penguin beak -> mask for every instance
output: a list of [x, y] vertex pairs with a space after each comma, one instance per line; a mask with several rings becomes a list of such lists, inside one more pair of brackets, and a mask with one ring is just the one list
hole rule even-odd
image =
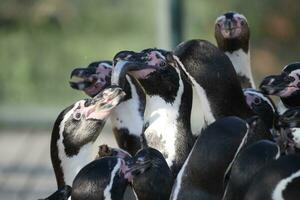
[[112, 83], [112, 85], [118, 85], [123, 88], [124, 88], [125, 84], [125, 80], [127, 72], [128, 73], [130, 73], [136, 78], [146, 77], [149, 74], [157, 70], [159, 68], [156, 66], [149, 65], [143, 62], [137, 61], [128, 61], [120, 60], [118, 61], [117, 61], [114, 67], [114, 68], [111, 81]]
[[75, 68], [71, 73], [70, 79], [71, 77], [71, 79], [75, 77], [76, 79], [77, 77], [78, 81], [77, 80], [71, 81], [69, 82], [71, 87], [74, 89], [79, 90], [83, 90], [86, 88], [91, 86], [93, 82], [97, 81], [91, 76], [96, 74], [96, 69], [94, 68]]
[[122, 100], [125, 96], [125, 93], [120, 87], [112, 86], [105, 89], [88, 102], [89, 103], [88, 108], [85, 113], [86, 113], [86, 119], [91, 119], [102, 120], [106, 118], [110, 113], [112, 109], [116, 107]]
[[280, 125], [278, 126], [282, 127], [286, 127], [291, 128], [300, 127], [300, 107], [296, 108], [290, 109], [285, 112], [281, 115], [279, 117], [279, 121]]
[[147, 160], [142, 158], [140, 158], [136, 160], [131, 160], [127, 161], [128, 171], [127, 169], [126, 173], [130, 173], [133, 176], [137, 176], [143, 173], [148, 170], [152, 166], [152, 162], [151, 160]]
[[264, 78], [259, 87], [262, 91], [264, 93], [268, 95], [279, 95], [280, 97], [280, 93], [281, 93], [286, 89], [290, 86], [289, 85], [290, 81], [286, 81], [285, 77], [287, 76], [284, 74], [280, 74], [282, 75], [275, 75], [269, 76]]
[[74, 69], [71, 73], [71, 80], [73, 80], [69, 82], [71, 87], [71, 88], [84, 91], [88, 96], [93, 97], [101, 91], [110, 84], [111, 72], [112, 69], [108, 68], [94, 67], [89, 67], [85, 68], [78, 68]]

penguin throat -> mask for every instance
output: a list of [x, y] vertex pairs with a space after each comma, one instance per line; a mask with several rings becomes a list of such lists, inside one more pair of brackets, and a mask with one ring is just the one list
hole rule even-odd
[[250, 82], [247, 84], [244, 83], [245, 86], [249, 85], [253, 88], [255, 88], [254, 80], [253, 80], [251, 68], [250, 57], [250, 52], [246, 52], [242, 49], [237, 49], [239, 50], [231, 51], [225, 51], [225, 53], [229, 58], [230, 59], [239, 78], [243, 85], [243, 82]]
[[[130, 98], [125, 101], [121, 102], [112, 112], [110, 117], [113, 127], [117, 128], [118, 130], [126, 128], [129, 132], [129, 135], [134, 135], [138, 137], [141, 135], [143, 129], [143, 125], [144, 121], [143, 119], [145, 106], [145, 94], [142, 93], [141, 88], [136, 88], [142, 86], [136, 85], [139, 83], [135, 82], [133, 83], [134, 79], [132, 79], [127, 76], [127, 80], [128, 90], [130, 93]], [[127, 95], [127, 90], [126, 93]]]

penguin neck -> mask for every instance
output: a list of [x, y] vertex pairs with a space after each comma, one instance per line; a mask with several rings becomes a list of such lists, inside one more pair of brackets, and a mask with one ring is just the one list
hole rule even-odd
[[138, 137], [142, 134], [144, 122], [145, 99], [145, 95], [141, 87], [137, 81], [133, 78], [129, 76], [126, 76], [125, 90], [127, 97], [125, 101], [121, 103], [112, 111], [110, 119], [112, 123], [113, 129], [120, 131], [126, 129], [129, 135], [133, 135]]
[[245, 50], [241, 48], [233, 51], [224, 51], [231, 61], [234, 67], [240, 81], [243, 88], [247, 88], [252, 87], [250, 88], [255, 88], [255, 86], [254, 81], [252, 75], [250, 59], [250, 51], [245, 51]]
[[178, 89], [177, 94], [173, 102], [167, 102], [161, 97], [157, 95], [152, 96], [148, 95], [146, 97], [146, 101], [145, 120], [146, 126], [145, 135], [148, 145], [159, 150], [164, 156], [168, 164], [168, 166], [177, 171], [177, 167], [181, 166], [188, 155], [193, 142], [193, 137], [191, 132], [190, 121], [190, 116], [192, 100], [192, 90], [190, 86], [179, 77], [179, 85]]

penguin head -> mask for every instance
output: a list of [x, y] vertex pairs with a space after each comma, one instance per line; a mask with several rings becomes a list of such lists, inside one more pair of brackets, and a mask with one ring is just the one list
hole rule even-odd
[[76, 79], [78, 80], [71, 81], [69, 82], [71, 87], [74, 89], [84, 91], [88, 96], [93, 97], [105, 88], [110, 85], [112, 66], [112, 62], [110, 61], [97, 61], [99, 62], [94, 62], [90, 64], [86, 67], [84, 68], [75, 68], [71, 73], [71, 79], [77, 78]]
[[[133, 188], [139, 199], [144, 199], [150, 195], [155, 194], [157, 199], [168, 199], [170, 195], [173, 182], [173, 177], [170, 169], [162, 154], [157, 150], [153, 148], [148, 147], [138, 151], [131, 161], [128, 164], [129, 170], [131, 174], [132, 178], [132, 184]], [[149, 185], [157, 186], [150, 188]]]
[[275, 106], [272, 100], [261, 92], [257, 90], [250, 88], [248, 88], [243, 90], [246, 101], [248, 105], [254, 112], [257, 115], [263, 120], [265, 124], [268, 128], [272, 128], [275, 122], [276, 118], [278, 114]]
[[215, 37], [218, 44], [219, 48], [225, 51], [232, 51], [237, 50], [242, 47], [245, 52], [248, 52], [250, 35], [250, 31], [247, 20], [245, 16], [236, 12], [228, 12], [218, 17], [215, 22]]
[[117, 87], [108, 87], [101, 92], [93, 98], [79, 101], [69, 108], [62, 113], [63, 116], [58, 118], [62, 120], [61, 121], [59, 127], [59, 131], [62, 132], [64, 138], [63, 142], [65, 146], [65, 151], [68, 156], [76, 155], [78, 152], [81, 146], [91, 141], [95, 141], [102, 129], [104, 125], [106, 120], [113, 108], [115, 108], [121, 101], [125, 95], [121, 88]]
[[122, 199], [126, 188], [129, 182], [125, 177], [125, 172], [127, 169], [126, 163], [123, 159], [115, 157], [106, 157], [93, 161], [81, 169], [75, 178], [73, 182], [72, 187], [71, 199], [75, 200], [88, 199], [92, 200], [101, 199]]
[[160, 49], [150, 48], [137, 53], [130, 51], [124, 51], [117, 54], [114, 59], [114, 69], [112, 77], [112, 83], [116, 83], [118, 85], [123, 85], [119, 83], [123, 79], [124, 74], [128, 73], [138, 79], [148, 95], [159, 95], [167, 101], [171, 101], [175, 99], [179, 86], [180, 71], [178, 65], [177, 61], [171, 52]]
[[279, 75], [272, 75], [264, 78], [260, 85], [260, 89], [265, 93], [269, 95], [275, 95], [286, 99], [290, 97], [297, 96], [300, 94], [300, 62], [296, 62], [298, 63], [293, 63], [286, 66]]
[[96, 158], [97, 159], [98, 159], [109, 156], [121, 158], [125, 160], [131, 159], [131, 155], [127, 152], [123, 150], [122, 149], [109, 147], [108, 145], [104, 144], [99, 146], [98, 154]]

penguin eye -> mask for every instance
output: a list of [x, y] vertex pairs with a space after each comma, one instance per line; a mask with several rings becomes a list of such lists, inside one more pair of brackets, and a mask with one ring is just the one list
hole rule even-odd
[[81, 118], [81, 113], [78, 112], [73, 114], [73, 118], [76, 120], [80, 120]]
[[259, 98], [255, 98], [254, 100], [254, 104], [257, 105], [261, 103], [261, 99]]
[[241, 20], [240, 24], [242, 25], [240, 26], [244, 26], [245, 24], [244, 20]]
[[166, 62], [165, 61], [161, 61], [159, 65], [161, 67], [165, 67], [166, 66]]
[[295, 78], [290, 76], [286, 76], [285, 78], [284, 76], [284, 81], [287, 82], [292, 82], [296, 79]]

